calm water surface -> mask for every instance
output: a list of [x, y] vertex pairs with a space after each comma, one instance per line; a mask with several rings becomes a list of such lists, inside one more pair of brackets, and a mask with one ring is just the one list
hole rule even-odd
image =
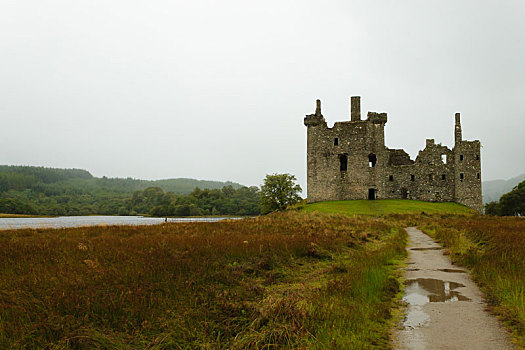
[[[63, 216], [65, 217], [41, 218], [0, 218], [0, 229], [40, 228], [56, 228], [73, 227], [86, 226], [109, 225], [151, 225], [165, 223], [165, 218], [156, 218], [137, 216]], [[168, 222], [215, 222], [227, 219], [242, 219], [239, 217], [234, 218], [222, 217], [213, 217], [211, 218], [168, 218]]]

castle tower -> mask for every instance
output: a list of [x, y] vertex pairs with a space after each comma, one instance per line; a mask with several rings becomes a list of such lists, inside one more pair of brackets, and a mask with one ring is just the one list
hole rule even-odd
[[320, 170], [326, 165], [326, 161], [320, 155], [322, 148], [326, 147], [323, 135], [323, 131], [328, 128], [321, 110], [321, 102], [318, 98], [316, 101], [316, 108], [314, 114], [306, 115], [304, 119], [304, 124], [307, 128], [307, 187], [309, 200], [312, 198], [317, 201], [322, 200], [322, 196], [317, 189], [317, 180], [320, 175]]
[[365, 199], [384, 198], [384, 185], [383, 187], [384, 170], [388, 162], [388, 155], [385, 151], [384, 138], [384, 127], [387, 120], [387, 113], [380, 113], [368, 112], [366, 121], [361, 119], [360, 96], [353, 96], [350, 100], [350, 120], [335, 123], [333, 127], [329, 128], [321, 112], [321, 102], [317, 100], [315, 113], [308, 115], [304, 118], [304, 123], [307, 128], [307, 195], [309, 203], [325, 200]]
[[454, 185], [455, 189], [454, 194], [454, 201], [458, 203], [463, 204], [476, 210], [481, 213], [483, 208], [482, 203], [481, 180], [481, 167], [480, 150], [481, 146], [479, 141], [466, 141], [462, 139], [462, 133], [460, 117], [460, 113], [455, 113], [455, 145], [453, 149], [454, 159]]

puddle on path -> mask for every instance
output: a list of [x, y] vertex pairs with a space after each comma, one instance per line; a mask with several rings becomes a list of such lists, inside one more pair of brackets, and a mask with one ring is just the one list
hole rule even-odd
[[443, 302], [466, 301], [470, 301], [470, 299], [464, 296], [459, 292], [455, 290], [460, 287], [464, 287], [464, 285], [459, 283], [427, 278], [420, 278], [416, 279], [411, 279], [404, 282], [407, 286], [405, 290], [405, 300], [411, 304], [411, 301], [415, 301], [421, 305], [420, 302], [424, 300], [424, 303], [433, 302]]
[[439, 247], [418, 247], [416, 248], [410, 248], [410, 250], [416, 251], [420, 251], [437, 250], [441, 250], [445, 248]]
[[460, 294], [456, 289], [460, 287], [464, 287], [464, 285], [459, 283], [427, 278], [419, 278], [405, 281], [406, 286], [405, 291], [405, 295], [403, 298], [409, 305], [404, 323], [405, 330], [422, 326], [430, 321], [430, 317], [423, 311], [422, 306], [431, 302], [445, 302], [470, 301], [470, 299]]
[[459, 269], [451, 269], [446, 268], [442, 269], [436, 269], [439, 271], [450, 273], [466, 273], [467, 271]]

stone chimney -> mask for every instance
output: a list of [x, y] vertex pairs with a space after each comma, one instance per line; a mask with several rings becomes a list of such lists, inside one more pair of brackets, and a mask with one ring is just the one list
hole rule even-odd
[[455, 144], [459, 144], [462, 140], [462, 133], [460, 117], [460, 113], [455, 113]]
[[321, 110], [321, 102], [318, 98], [316, 101], [316, 109], [315, 114], [316, 116], [320, 116], [322, 115]]
[[352, 97], [351, 98], [351, 121], [360, 121], [361, 119], [360, 97], [361, 96], [354, 96]]

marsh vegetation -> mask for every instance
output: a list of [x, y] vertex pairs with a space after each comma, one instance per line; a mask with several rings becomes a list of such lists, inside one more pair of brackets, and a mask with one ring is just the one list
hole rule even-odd
[[[250, 219], [212, 223], [181, 223], [141, 226], [86, 227], [62, 229], [29, 229], [0, 232], [0, 348], [149, 348], [153, 349], [182, 348], [384, 348], [389, 346], [389, 337], [400, 289], [398, 264], [405, 256], [406, 234], [402, 227], [417, 225], [444, 243], [456, 263], [471, 268], [475, 279], [486, 294], [495, 312], [503, 316], [519, 341], [523, 344], [524, 306], [525, 221], [520, 219], [490, 218], [479, 216], [459, 205], [407, 202], [412, 213], [396, 214], [398, 204], [385, 201], [374, 201], [385, 206], [375, 208], [336, 202], [299, 206], [292, 210]], [[320, 213], [318, 209], [338, 214]]]
[[0, 347], [37, 348], [184, 348], [188, 347], [249, 348], [296, 346], [306, 348], [385, 346], [388, 342], [389, 317], [393, 298], [399, 287], [393, 275], [396, 262], [404, 256], [405, 231], [382, 220], [372, 220], [336, 215], [289, 212], [252, 219], [214, 223], [171, 224], [151, 226], [123, 226], [45, 230], [4, 231], [0, 233]]

